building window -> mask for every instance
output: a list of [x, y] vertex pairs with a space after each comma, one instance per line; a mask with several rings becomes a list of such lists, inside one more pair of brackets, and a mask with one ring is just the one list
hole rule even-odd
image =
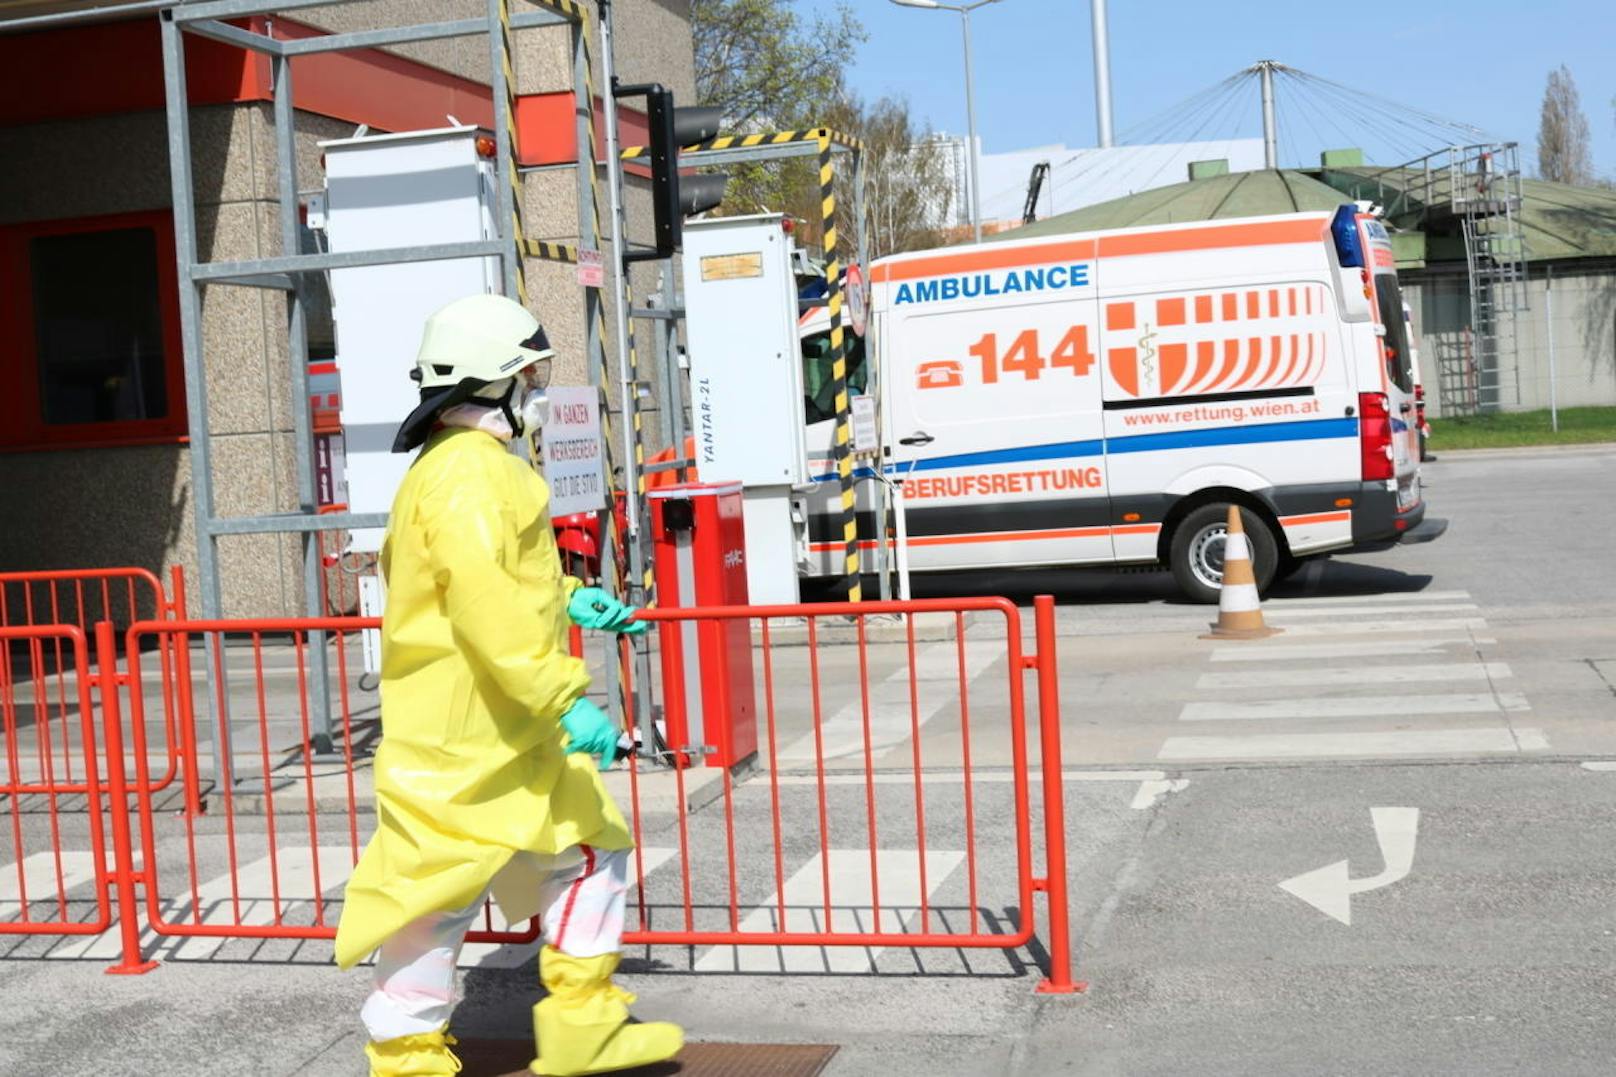
[[0, 330], [0, 406], [6, 420], [0, 428], [0, 446], [16, 449], [71, 445], [111, 445], [174, 441], [184, 435], [185, 419], [171, 218], [167, 212], [0, 227], [0, 258], [6, 267], [7, 312]]

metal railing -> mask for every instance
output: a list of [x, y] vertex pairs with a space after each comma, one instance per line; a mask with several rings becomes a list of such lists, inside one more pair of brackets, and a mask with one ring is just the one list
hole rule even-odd
[[[649, 611], [660, 654], [675, 655], [670, 636], [729, 638], [730, 675], [684, 669], [689, 654], [654, 667], [685, 682], [660, 691], [674, 768], [646, 768], [635, 754], [621, 766], [636, 853], [625, 944], [710, 947], [698, 970], [800, 948], [1019, 949], [1037, 935], [1037, 896], [1046, 898], [1048, 968], [1040, 992], [1080, 990], [1072, 978], [1053, 601], [1037, 603], [1034, 653], [1024, 651], [1022, 612], [1003, 598]], [[96, 626], [101, 743], [95, 742], [84, 636], [71, 626], [6, 630], [39, 652], [47, 641], [66, 640], [79, 688], [90, 799], [81, 814], [97, 828], [109, 813], [112, 851], [90, 873], [99, 907], [69, 923], [70, 872], [54, 873], [65, 911], [56, 919], [0, 914], [0, 931], [91, 933], [109, 930], [115, 910], [120, 973], [147, 970], [141, 935], [208, 940], [333, 939], [346, 881], [377, 822], [361, 777], [366, 743], [380, 734], [372, 703], [352, 690], [354, 635], [379, 623], [362, 617], [137, 622], [120, 635], [109, 622]], [[196, 766], [181, 770], [187, 798], [207, 805], [207, 813], [162, 811], [156, 800], [149, 715], [176, 713], [180, 758], [195, 760], [198, 714], [217, 724], [212, 743], [236, 746], [215, 760], [216, 785], [204, 788]], [[717, 730], [699, 728], [697, 706], [712, 721], [755, 721], [760, 774], [698, 766]], [[339, 724], [340, 760], [318, 754], [312, 640], [327, 640], [335, 669], [325, 701]], [[506, 925], [490, 910], [468, 941], [520, 944], [538, 937], [537, 921]], [[622, 639], [594, 637], [603, 643], [591, 666], [622, 660]], [[1036, 675], [1037, 726], [1029, 726], [1027, 673]], [[192, 676], [195, 655], [214, 664], [204, 679]], [[53, 836], [52, 856], [67, 856], [71, 842]], [[717, 791], [701, 804], [691, 796], [697, 785]], [[161, 656], [160, 681], [142, 675]]]

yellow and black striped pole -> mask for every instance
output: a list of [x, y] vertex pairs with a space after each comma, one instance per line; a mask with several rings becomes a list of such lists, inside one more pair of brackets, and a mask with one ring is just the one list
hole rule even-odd
[[[860, 150], [863, 146], [857, 139], [823, 128], [821, 128], [742, 135], [723, 135], [681, 148], [681, 153], [696, 153], [732, 149], [742, 149], [796, 143], [810, 143], [821, 145], [827, 141], [831, 144]], [[619, 155], [626, 160], [639, 158], [649, 154], [649, 147], [640, 146], [624, 148]]]
[[514, 71], [510, 0], [496, 0], [499, 24], [499, 43], [496, 59], [502, 78], [504, 101], [504, 139], [506, 151], [503, 158], [508, 170], [505, 179], [509, 186], [512, 218], [511, 222], [513, 245], [508, 254], [513, 266], [514, 285], [518, 302], [527, 307], [529, 302], [524, 260], [527, 247], [523, 217], [523, 186], [517, 163], [516, 86]]
[[837, 251], [836, 212], [831, 132], [821, 128], [817, 133], [821, 204], [823, 219], [823, 239], [832, 360], [834, 402], [836, 413], [833, 455], [839, 483], [845, 550], [844, 573], [848, 582], [848, 601], [861, 602], [862, 593], [853, 464], [849, 391], [841, 312], [840, 269]]

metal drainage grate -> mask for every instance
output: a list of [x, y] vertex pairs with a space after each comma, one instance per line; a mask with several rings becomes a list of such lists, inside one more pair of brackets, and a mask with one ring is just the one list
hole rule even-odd
[[[625, 1077], [796, 1077], [818, 1077], [838, 1050], [836, 1045], [689, 1043], [674, 1061], [633, 1070], [618, 1071]], [[461, 1039], [455, 1050], [464, 1064], [463, 1077], [529, 1077], [528, 1065], [534, 1054], [533, 1043], [527, 1040]]]

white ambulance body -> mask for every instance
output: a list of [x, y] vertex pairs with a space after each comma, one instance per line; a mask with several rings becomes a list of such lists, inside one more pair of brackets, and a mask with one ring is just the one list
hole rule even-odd
[[[1311, 555], [1435, 538], [1444, 524], [1423, 519], [1411, 360], [1389, 238], [1379, 222], [1345, 205], [1341, 210], [1048, 237], [894, 256], [872, 266], [869, 338], [881, 385], [885, 476], [903, 484], [912, 571], [1031, 566], [1166, 563], [1190, 597], [1215, 602], [1228, 504], [1242, 505], [1262, 586]], [[825, 480], [808, 500], [811, 575], [840, 574], [845, 550], [829, 451], [833, 422], [809, 427], [810, 455], [826, 461], [814, 471]], [[867, 512], [858, 527], [867, 563], [878, 535]], [[861, 483], [860, 508], [871, 506], [868, 481]]]

